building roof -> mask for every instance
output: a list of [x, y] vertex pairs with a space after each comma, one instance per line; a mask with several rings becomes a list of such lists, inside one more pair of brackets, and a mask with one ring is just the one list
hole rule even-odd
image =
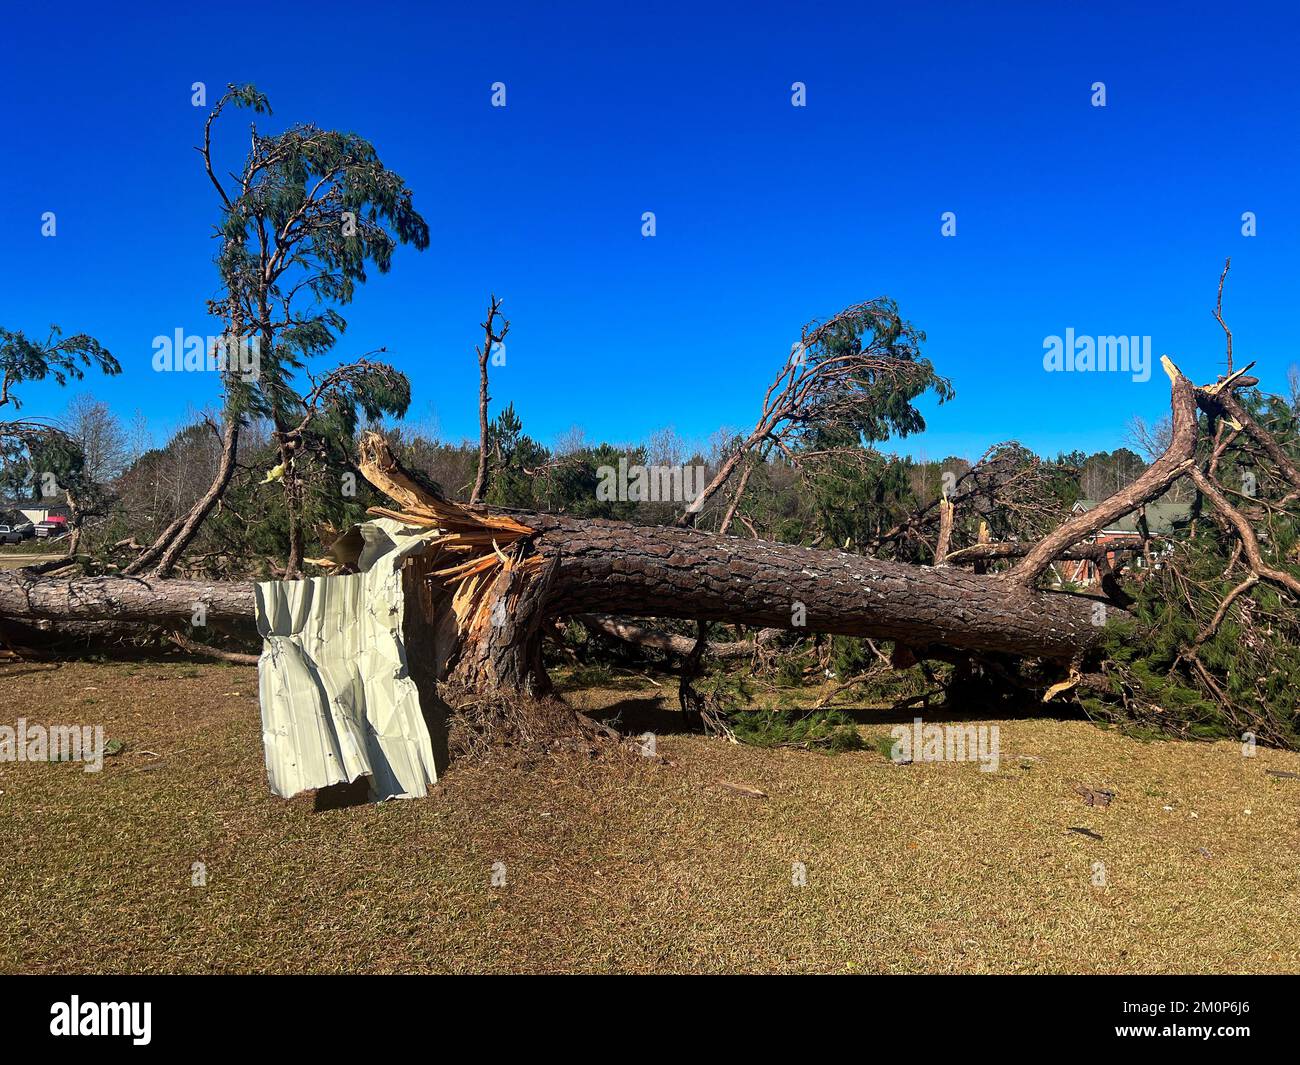
[[[1119, 533], [1136, 534], [1140, 532], [1139, 523], [1141, 516], [1145, 514], [1148, 529], [1152, 535], [1170, 535], [1174, 530], [1175, 525], [1190, 519], [1192, 504], [1188, 503], [1150, 503], [1139, 509], [1116, 520], [1105, 527], [1101, 533]], [[1087, 511], [1093, 509], [1097, 504], [1097, 500], [1081, 499], [1075, 504], [1075, 510]]]

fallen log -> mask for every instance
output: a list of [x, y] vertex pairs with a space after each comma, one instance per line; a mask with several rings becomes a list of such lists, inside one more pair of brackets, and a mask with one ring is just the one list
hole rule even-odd
[[[476, 687], [539, 690], [547, 685], [541, 662], [541, 635], [554, 617], [595, 614], [727, 622], [757, 629], [779, 629], [891, 640], [918, 657], [956, 652], [1075, 662], [1098, 642], [1104, 622], [1124, 614], [1112, 601], [1038, 589], [1034, 579], [1056, 558], [1098, 550], [1079, 542], [1119, 515], [1137, 508], [1190, 469], [1197, 434], [1196, 407], [1211, 409], [1238, 381], [1196, 388], [1165, 359], [1172, 384], [1173, 438], [1168, 452], [1134, 483], [1088, 512], [1073, 518], [1026, 550], [1009, 574], [970, 573], [955, 566], [926, 567], [763, 540], [720, 535], [680, 526], [651, 526], [450, 502], [402, 468], [380, 435], [368, 432], [361, 439], [359, 469], [399, 507], [370, 509], [425, 534], [420, 555], [407, 561], [406, 582], [428, 625], [430, 657], [440, 677], [452, 674]], [[139, 621], [169, 625], [191, 620], [200, 606], [208, 619], [252, 615], [252, 585], [134, 577], [55, 578], [20, 571], [0, 574], [0, 615], [21, 618]]]
[[600, 613], [722, 621], [758, 628], [805, 629], [810, 632], [900, 640], [916, 648], [936, 643], [964, 649], [1066, 659], [1094, 644], [1106, 612], [1100, 599], [1011, 587], [998, 577], [878, 560], [839, 551], [822, 551], [788, 544], [726, 536], [677, 527], [651, 527], [512, 511], [509, 516], [534, 530], [529, 543], [542, 555], [557, 558], [557, 570], [546, 608], [552, 614]]
[[151, 623], [170, 626], [195, 624], [196, 617], [204, 619], [228, 618], [248, 621], [253, 614], [254, 592], [252, 582], [212, 582], [131, 576], [64, 577], [44, 576], [22, 569], [0, 573], [0, 616], [24, 619], [45, 619], [57, 621], [103, 621]]
[[[1108, 613], [1099, 600], [1009, 586], [998, 577], [877, 560], [851, 554], [707, 533], [689, 528], [652, 526], [478, 507], [462, 507], [465, 521], [505, 520], [520, 528], [514, 547], [546, 562], [550, 581], [529, 608], [539, 622], [507, 641], [488, 624], [488, 634], [517, 654], [534, 640], [543, 618], [589, 614], [614, 614], [722, 621], [749, 626], [897, 640], [917, 649], [936, 644], [961, 649], [1068, 660], [1093, 644]], [[208, 621], [252, 617], [253, 584], [113, 576], [70, 578], [43, 577], [20, 571], [0, 573], [0, 615], [25, 619], [130, 621], [172, 626], [191, 624], [197, 615]], [[523, 584], [509, 596], [515, 613]], [[496, 594], [484, 594], [483, 603], [495, 604]], [[489, 536], [486, 556], [495, 558]]]

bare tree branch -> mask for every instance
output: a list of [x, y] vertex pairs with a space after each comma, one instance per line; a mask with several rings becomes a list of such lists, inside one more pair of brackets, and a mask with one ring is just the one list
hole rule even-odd
[[488, 379], [488, 364], [493, 345], [503, 341], [511, 324], [503, 318], [503, 324], [499, 332], [494, 331], [494, 321], [503, 303], [492, 294], [486, 321], [482, 325], [485, 335], [482, 347], [476, 347], [480, 374], [479, 405], [480, 443], [477, 473], [470, 500], [473, 505], [481, 502], [486, 485], [488, 464], [489, 437], [488, 406], [489, 402]]

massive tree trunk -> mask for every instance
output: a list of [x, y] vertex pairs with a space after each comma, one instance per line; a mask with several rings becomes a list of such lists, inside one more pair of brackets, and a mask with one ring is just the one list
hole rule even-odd
[[[544, 686], [539, 654], [542, 623], [549, 617], [601, 613], [724, 621], [748, 626], [892, 639], [916, 648], [933, 646], [1069, 660], [1094, 642], [1099, 632], [1098, 600], [1011, 587], [997, 577], [876, 560], [850, 554], [712, 534], [685, 528], [649, 526], [480, 507], [459, 509], [468, 520], [507, 520], [528, 529], [508, 549], [515, 565], [488, 572], [481, 595], [487, 617], [482, 625], [462, 624], [460, 647], [446, 657], [475, 683], [522, 688]], [[135, 577], [51, 578], [15, 571], [0, 574], [0, 616], [189, 625], [199, 607], [209, 621], [252, 616], [253, 585]], [[449, 609], [452, 596], [441, 577], [428, 575], [437, 594], [425, 605], [427, 614]]]
[[508, 516], [535, 530], [531, 545], [543, 555], [557, 558], [556, 574], [547, 602], [547, 614], [616, 613], [625, 615], [712, 620], [746, 625], [898, 640], [917, 647], [931, 645], [1065, 659], [1094, 643], [1098, 634], [1099, 600], [1010, 587], [999, 577], [878, 560], [852, 554], [714, 534], [677, 527], [652, 527], [511, 511]]
[[[1214, 385], [1196, 389], [1167, 362], [1173, 385], [1174, 431], [1169, 452], [1132, 485], [1087, 513], [1071, 519], [1036, 545], [983, 545], [947, 554], [948, 566], [920, 567], [840, 552], [713, 534], [685, 527], [649, 526], [452, 503], [430, 491], [402, 469], [377, 433], [363, 437], [359, 469], [400, 508], [371, 508], [426, 534], [426, 550], [406, 564], [408, 597], [426, 621], [428, 659], [439, 677], [454, 675], [477, 688], [540, 691], [547, 685], [541, 662], [541, 634], [551, 617], [593, 614], [673, 618], [892, 640], [911, 656], [1006, 655], [1075, 664], [1098, 642], [1104, 622], [1123, 612], [1111, 601], [1040, 590], [1034, 580], [1054, 558], [1093, 555], [1106, 547], [1078, 542], [1162, 490], [1193, 467], [1197, 404], [1216, 414], [1232, 388], [1255, 383], [1238, 375]], [[252, 615], [252, 586], [114, 576], [60, 581], [20, 571], [0, 574], [0, 616], [65, 620], [116, 620], [171, 624], [188, 621], [201, 603], [209, 620]], [[954, 562], [1018, 556], [1023, 558], [1009, 573], [991, 575], [960, 570]], [[1257, 576], [1291, 589], [1287, 575], [1255, 565]]]
[[944, 568], [918, 567], [840, 552], [713, 534], [690, 528], [655, 526], [456, 504], [436, 496], [401, 468], [380, 435], [368, 433], [362, 442], [359, 467], [371, 482], [402, 508], [371, 510], [418, 527], [441, 530], [430, 544], [429, 578], [444, 585], [459, 639], [457, 662], [462, 678], [479, 687], [544, 688], [546, 679], [539, 673], [541, 624], [547, 617], [599, 613], [723, 621], [750, 626], [888, 639], [919, 649], [930, 647], [1072, 661], [1095, 644], [1112, 609], [1099, 600], [1042, 591], [997, 577]]

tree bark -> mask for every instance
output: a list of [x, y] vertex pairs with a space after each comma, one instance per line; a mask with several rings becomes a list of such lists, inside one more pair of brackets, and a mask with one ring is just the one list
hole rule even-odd
[[202, 606], [201, 617], [206, 621], [233, 619], [249, 620], [253, 617], [254, 591], [252, 583], [165, 580], [152, 577], [86, 577], [66, 579], [36, 575], [23, 570], [0, 572], [0, 616], [21, 619], [45, 619], [57, 621], [115, 621], [187, 626], [194, 623], [196, 608]]
[[184, 518], [173, 522], [152, 545], [125, 569], [126, 574], [140, 574], [157, 561], [152, 571], [163, 578], [170, 574], [181, 554], [196, 535], [201, 525], [223, 494], [233, 475], [237, 459], [239, 428], [238, 417], [228, 413], [223, 433], [223, 445], [217, 473], [208, 490]]
[[1093, 508], [1066, 521], [1038, 542], [1007, 575], [1008, 584], [1030, 587], [1064, 551], [1095, 532], [1161, 494], [1176, 480], [1188, 473], [1193, 464], [1197, 437], [1197, 415], [1198, 389], [1166, 360], [1166, 369], [1172, 380], [1171, 401], [1172, 432], [1169, 448], [1133, 482], [1100, 502]]
[[900, 640], [914, 647], [933, 645], [1067, 660], [1093, 644], [1100, 633], [1095, 599], [1014, 587], [998, 577], [877, 560], [851, 554], [714, 534], [678, 527], [645, 527], [616, 522], [510, 511], [509, 516], [535, 530], [532, 545], [544, 555], [557, 554], [559, 561], [546, 612], [561, 615], [596, 613], [724, 621], [758, 628], [805, 629], [810, 632]]
[[301, 481], [295, 462], [296, 448], [287, 437], [290, 428], [277, 417], [277, 453], [282, 470], [281, 487], [286, 510], [288, 528], [289, 550], [286, 562], [285, 580], [297, 580], [301, 575], [301, 567], [304, 556], [304, 535], [302, 526]]
[[541, 573], [531, 577], [524, 569], [504, 570], [497, 575], [491, 593], [495, 604], [488, 623], [472, 631], [468, 639], [463, 640], [455, 664], [455, 678], [467, 687], [478, 689], [503, 689], [535, 696], [549, 693], [551, 685], [542, 663], [542, 629], [548, 615], [548, 602], [557, 572], [556, 559], [552, 558], [542, 568]]
[[[460, 658], [470, 674], [491, 672], [527, 688], [536, 669], [541, 623], [550, 616], [599, 613], [723, 621], [750, 626], [898, 640], [917, 649], [932, 646], [1068, 660], [1094, 643], [1100, 632], [1096, 600], [1014, 586], [998, 577], [876, 560], [851, 554], [713, 534], [687, 528], [648, 526], [481, 507], [464, 509], [471, 515], [507, 517], [531, 529], [527, 547], [544, 558], [544, 576], [521, 585], [517, 574], [499, 574], [491, 596], [506, 601], [505, 621], [462, 643]], [[197, 604], [204, 604], [208, 619], [252, 615], [253, 585], [121, 576], [57, 580], [16, 571], [0, 574], [0, 615], [21, 618], [188, 623]]]
[[489, 309], [486, 321], [482, 324], [485, 334], [483, 346], [477, 350], [480, 377], [479, 400], [479, 414], [480, 440], [477, 471], [470, 498], [471, 503], [481, 503], [486, 488], [488, 467], [489, 435], [488, 407], [490, 398], [489, 387], [488, 366], [494, 344], [502, 343], [510, 327], [509, 321], [503, 319], [504, 325], [499, 333], [494, 330], [495, 319], [500, 310], [501, 302], [492, 294], [490, 298]]

